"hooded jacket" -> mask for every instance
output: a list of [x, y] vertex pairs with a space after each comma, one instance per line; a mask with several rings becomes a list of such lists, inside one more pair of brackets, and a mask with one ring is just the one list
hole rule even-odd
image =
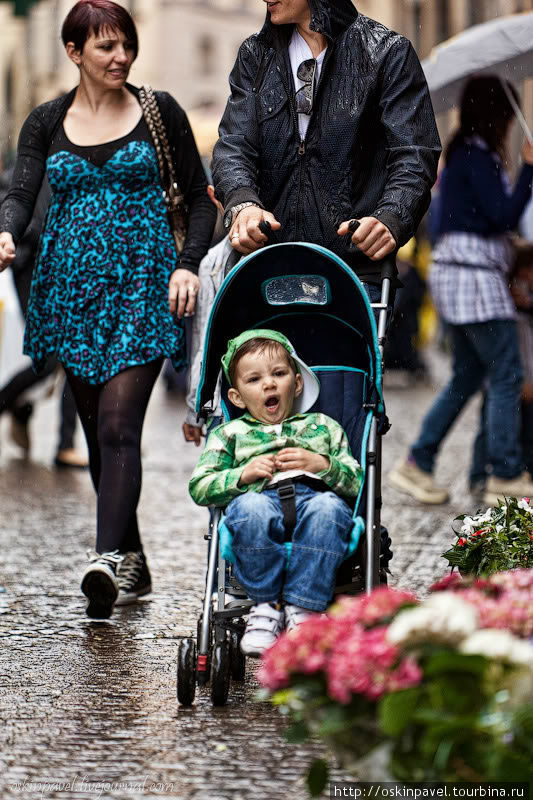
[[230, 77], [231, 94], [219, 129], [220, 138], [214, 150], [213, 169], [216, 193], [226, 209], [248, 200], [273, 213], [282, 226], [278, 236], [284, 241], [305, 241], [324, 245], [339, 255], [365, 280], [379, 280], [379, 267], [352, 245], [349, 237], [339, 237], [336, 232], [340, 222], [356, 217], [375, 216], [389, 228], [399, 247], [412, 237], [430, 202], [430, 191], [435, 179], [441, 146], [427, 86], [417, 55], [407, 39], [357, 12], [350, 0], [309, 0], [312, 30], [322, 33], [329, 42], [305, 139], [301, 141], [294, 99], [295, 90], [288, 49], [294, 25], [272, 25], [269, 12], [263, 29], [243, 42]]

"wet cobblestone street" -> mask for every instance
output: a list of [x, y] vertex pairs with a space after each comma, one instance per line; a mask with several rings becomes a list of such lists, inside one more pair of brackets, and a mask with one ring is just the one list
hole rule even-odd
[[[228, 706], [213, 710], [208, 693], [201, 691], [192, 709], [178, 708], [176, 697], [176, 656], [178, 640], [194, 631], [201, 601], [206, 559], [204, 538], [207, 512], [194, 506], [187, 493], [187, 481], [199, 451], [182, 440], [183, 403], [167, 395], [159, 382], [148, 413], [143, 441], [144, 479], [140, 510], [141, 531], [154, 582], [154, 594], [136, 606], [117, 609], [109, 622], [96, 624], [87, 619], [79, 585], [86, 549], [94, 547], [95, 502], [88, 474], [52, 468], [58, 413], [55, 399], [42, 403], [33, 422], [31, 460], [25, 463], [7, 439], [7, 419], [0, 420], [0, 585], [6, 588], [0, 595], [0, 798], [57, 798], [61, 800], [104, 798], [173, 798], [199, 800], [306, 800], [303, 776], [310, 759], [321, 752], [320, 745], [288, 746], [282, 735], [284, 723], [277, 711], [255, 700], [254, 664], [249, 663], [246, 683], [232, 685]], [[423, 592], [431, 581], [446, 571], [441, 554], [451, 539], [451, 521], [455, 515], [473, 508], [465, 485], [477, 409], [476, 403], [462, 417], [446, 443], [437, 469], [437, 481], [451, 489], [452, 503], [434, 508], [423, 507], [384, 485], [384, 519], [393, 540], [392, 584]], [[405, 453], [436, 390], [447, 374], [447, 362], [439, 353], [430, 354], [434, 384], [395, 388], [392, 380], [385, 395], [393, 428], [384, 440], [384, 473]], [[102, 782], [118, 785], [102, 790]]]

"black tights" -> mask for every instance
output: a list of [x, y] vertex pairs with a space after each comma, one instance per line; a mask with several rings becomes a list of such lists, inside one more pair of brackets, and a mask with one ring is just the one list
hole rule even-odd
[[140, 495], [142, 475], [140, 449], [142, 431], [145, 414], [152, 390], [161, 368], [162, 358], [144, 365], [128, 368], [103, 384], [97, 385], [88, 384], [67, 370], [68, 379], [74, 395], [88, 445], [91, 477], [97, 494], [97, 527], [96, 550], [101, 553], [117, 549], [121, 552], [142, 550], [137, 520], [137, 507]]

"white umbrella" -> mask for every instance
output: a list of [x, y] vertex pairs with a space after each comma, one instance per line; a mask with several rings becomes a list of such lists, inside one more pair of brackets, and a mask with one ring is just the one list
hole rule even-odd
[[[470, 28], [434, 48], [429, 56], [422, 63], [431, 94], [434, 109], [437, 114], [459, 104], [462, 89], [466, 79], [475, 74], [495, 74], [514, 83], [519, 83], [533, 75], [533, 12], [526, 12], [498, 18]], [[532, 136], [523, 117], [510, 92], [508, 97], [527, 136], [532, 142]]]

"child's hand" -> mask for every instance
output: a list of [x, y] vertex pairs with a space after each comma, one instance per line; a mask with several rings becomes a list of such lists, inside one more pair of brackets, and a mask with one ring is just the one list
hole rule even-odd
[[260, 455], [251, 461], [244, 469], [241, 475], [238, 485], [241, 486], [250, 484], [265, 478], [271, 479], [275, 471], [275, 460], [274, 455]]
[[285, 448], [279, 451], [276, 456], [275, 463], [276, 469], [280, 471], [299, 469], [309, 472], [316, 473], [328, 469], [330, 465], [329, 459], [321, 455], [299, 447], [293, 448]]
[[184, 436], [186, 442], [194, 442], [195, 446], [200, 446], [203, 433], [201, 427], [192, 425], [188, 423], [183, 423], [182, 429]]

